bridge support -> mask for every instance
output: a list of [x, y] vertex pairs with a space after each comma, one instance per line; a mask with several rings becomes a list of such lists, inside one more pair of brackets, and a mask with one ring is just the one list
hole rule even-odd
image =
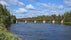
[[45, 19], [44, 21], [43, 19], [43, 23], [46, 23]]
[[52, 22], [54, 25], [55, 21], [55, 20], [53, 20]]
[[34, 23], [38, 22], [36, 21], [35, 19]]
[[25, 23], [27, 23], [27, 20], [25, 20]]
[[61, 24], [63, 24], [63, 20], [61, 20]]
[[18, 23], [17, 19], [16, 22], [17, 23]]

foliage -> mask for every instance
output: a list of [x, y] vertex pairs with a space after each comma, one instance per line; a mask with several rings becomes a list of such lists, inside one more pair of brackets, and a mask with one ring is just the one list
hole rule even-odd
[[71, 25], [71, 12], [66, 12], [64, 15], [64, 24], [67, 25]]
[[0, 31], [0, 40], [20, 40], [17, 36], [8, 32], [4, 31]]
[[16, 35], [9, 33], [9, 31], [7, 29], [11, 24], [16, 22], [16, 17], [10, 14], [10, 12], [5, 8], [7, 7], [0, 4], [0, 40], [20, 40]]
[[55, 18], [53, 19], [58, 18], [64, 18], [63, 15], [59, 15], [53, 14], [49, 16], [47, 15], [48, 16], [42, 15], [43, 16], [32, 17], [33, 18]]
[[4, 31], [5, 29], [5, 24], [4, 26], [1, 22], [0, 25], [0, 31]]
[[50, 18], [54, 18], [55, 19], [57, 17], [56, 14], [54, 14], [50, 16], [52, 17]]
[[11, 16], [11, 23], [16, 23], [16, 17], [12, 15]]
[[64, 15], [64, 22], [71, 22], [71, 12], [66, 12]]
[[64, 22], [65, 25], [71, 25], [71, 22]]

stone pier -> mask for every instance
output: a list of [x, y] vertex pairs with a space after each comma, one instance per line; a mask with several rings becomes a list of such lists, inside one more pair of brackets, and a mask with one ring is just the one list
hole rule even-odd
[[43, 23], [46, 23], [45, 19], [44, 21], [43, 19]]
[[52, 20], [53, 25], [55, 22], [55, 20]]
[[16, 22], [17, 23], [18, 23], [17, 19]]
[[34, 22], [35, 23], [37, 23], [36, 19]]
[[61, 24], [63, 24], [63, 20], [61, 20]]
[[25, 20], [25, 23], [27, 23], [27, 20]]

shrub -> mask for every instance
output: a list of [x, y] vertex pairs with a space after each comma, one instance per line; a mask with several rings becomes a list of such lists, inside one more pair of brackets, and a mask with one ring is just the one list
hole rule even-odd
[[0, 40], [20, 40], [17, 36], [12, 34], [8, 32], [2, 31], [0, 31]]
[[0, 25], [0, 31], [5, 31], [5, 27], [1, 22]]
[[65, 25], [71, 25], [71, 22], [64, 22]]
[[[16, 35], [9, 33], [9, 31], [7, 29], [10, 26], [11, 23], [15, 23], [16, 17], [11, 15], [9, 11], [6, 9], [7, 8], [0, 4], [0, 40], [20, 40], [19, 37], [17, 37]], [[11, 19], [12, 19], [12, 20]], [[12, 22], [11, 22], [12, 21]]]

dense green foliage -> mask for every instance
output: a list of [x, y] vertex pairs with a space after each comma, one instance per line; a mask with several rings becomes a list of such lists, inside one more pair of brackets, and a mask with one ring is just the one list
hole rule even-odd
[[71, 12], [66, 12], [64, 15], [64, 24], [69, 25], [71, 25]]
[[0, 40], [19, 40], [19, 38], [15, 35], [10, 33], [7, 29], [11, 24], [16, 22], [15, 19], [16, 21], [16, 17], [10, 14], [10, 13], [6, 8], [6, 7], [0, 4]]
[[43, 15], [43, 16], [31, 17], [34, 18], [63, 18], [63, 15], [59, 15], [53, 14], [50, 16], [46, 15], [48, 16]]

